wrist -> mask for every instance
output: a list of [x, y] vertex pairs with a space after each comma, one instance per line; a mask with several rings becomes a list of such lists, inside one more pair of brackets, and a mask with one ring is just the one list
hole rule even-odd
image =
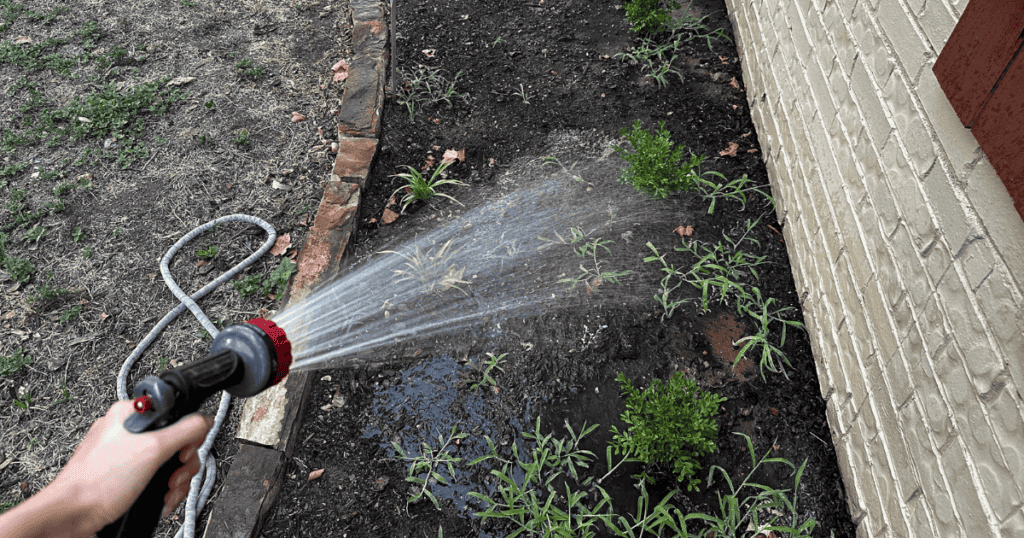
[[74, 486], [51, 484], [3, 515], [1, 519], [6, 533], [11, 532], [10, 536], [20, 538], [48, 537], [59, 538], [91, 538], [102, 526], [97, 522], [84, 497]]

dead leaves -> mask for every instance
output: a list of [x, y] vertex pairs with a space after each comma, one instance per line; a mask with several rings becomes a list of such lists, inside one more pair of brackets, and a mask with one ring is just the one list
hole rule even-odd
[[386, 225], [392, 223], [398, 218], [399, 214], [389, 208], [385, 208], [381, 220], [382, 224]]
[[14, 45], [19, 45], [32, 43], [32, 41], [31, 37], [27, 36], [18, 36], [13, 42]]
[[442, 164], [453, 163], [456, 159], [461, 162], [465, 162], [465, 148], [457, 151], [453, 149], [447, 149], [443, 155]]
[[694, 230], [692, 225], [683, 226], [681, 225], [674, 229], [673, 228], [673, 232], [682, 237], [688, 237], [692, 235]]
[[273, 247], [271, 248], [270, 253], [275, 256], [279, 256], [284, 255], [287, 250], [291, 245], [290, 238], [290, 234], [285, 234], [277, 238]]
[[727, 149], [720, 151], [719, 154], [721, 156], [729, 156], [733, 157], [737, 156], [737, 150], [739, 149], [739, 145], [734, 142], [729, 142]]
[[321, 468], [321, 469], [314, 470], [309, 473], [307, 480], [308, 481], [316, 480], [322, 476], [325, 470], [325, 469]]
[[333, 75], [332, 82], [340, 82], [345, 80], [348, 76], [348, 70], [349, 66], [346, 61], [343, 59], [338, 62], [332, 66]]
[[306, 116], [294, 110], [291, 114], [291, 122], [301, 122], [306, 120]]

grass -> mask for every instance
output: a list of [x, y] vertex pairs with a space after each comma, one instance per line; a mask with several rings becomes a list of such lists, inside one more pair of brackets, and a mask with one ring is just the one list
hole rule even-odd
[[[541, 237], [537, 238], [546, 243], [537, 249], [541, 250], [558, 244], [571, 246], [575, 254], [587, 261], [579, 264], [580, 273], [574, 277], [561, 278], [557, 282], [571, 284], [570, 288], [574, 289], [578, 284], [583, 283], [589, 295], [606, 281], [621, 285], [621, 278], [633, 273], [633, 270], [610, 271], [604, 270], [598, 256], [603, 248], [606, 254], [612, 254], [607, 245], [614, 242], [595, 238], [588, 241], [584, 241], [587, 235], [580, 227], [569, 228], [570, 235], [568, 239], [556, 232], [556, 239]], [[589, 265], [584, 264], [589, 261]]]
[[466, 385], [475, 392], [482, 388], [491, 387], [497, 393], [497, 383], [492, 374], [494, 370], [502, 371], [504, 369], [500, 366], [507, 354], [495, 355], [490, 352], [486, 352], [486, 359], [472, 361], [468, 364], [469, 369], [463, 372], [460, 372], [461, 384]]
[[445, 185], [465, 186], [465, 184], [457, 180], [445, 177], [445, 172], [452, 162], [439, 164], [428, 179], [418, 170], [411, 166], [406, 166], [408, 172], [396, 174], [391, 176], [405, 180], [406, 184], [393, 191], [392, 196], [402, 194], [400, 201], [402, 207], [401, 211], [404, 213], [408, 206], [417, 201], [425, 201], [438, 196], [446, 198], [461, 205], [454, 197], [437, 191], [438, 187]]
[[[698, 176], [698, 187], [704, 200], [709, 202], [708, 215], [713, 213], [719, 200], [732, 200], [741, 203], [741, 211], [745, 210], [748, 199], [747, 193], [757, 193], [767, 198], [774, 209], [775, 199], [761, 187], [751, 186], [752, 181], [745, 173], [739, 178], [730, 181], [721, 173], [714, 171], [710, 171]], [[719, 178], [723, 182], [717, 182], [703, 179], [704, 174]]]
[[385, 250], [380, 253], [396, 254], [406, 260], [404, 269], [399, 269], [394, 271], [395, 276], [399, 277], [393, 282], [396, 284], [407, 281], [416, 281], [423, 287], [425, 293], [430, 293], [436, 290], [443, 291], [452, 288], [460, 289], [458, 284], [468, 284], [469, 282], [462, 280], [465, 268], [449, 262], [462, 250], [452, 248], [453, 239], [450, 239], [438, 248], [429, 250], [424, 253], [417, 244], [411, 256], [395, 251]]
[[680, 82], [684, 81], [683, 75], [672, 66], [681, 45], [683, 41], [681, 37], [666, 43], [659, 44], [651, 37], [642, 37], [627, 51], [616, 54], [615, 58], [633, 65], [640, 65], [642, 72], [657, 83], [660, 88], [665, 88], [669, 84], [668, 75], [672, 74], [678, 77]]
[[440, 510], [440, 504], [428, 487], [433, 483], [439, 483], [448, 486], [447, 478], [440, 473], [438, 469], [447, 469], [449, 477], [455, 477], [454, 464], [463, 460], [453, 455], [454, 445], [467, 437], [467, 433], [457, 433], [458, 426], [454, 425], [447, 437], [438, 434], [438, 447], [434, 448], [427, 442], [421, 443], [420, 453], [415, 455], [408, 455], [397, 442], [392, 442], [393, 447], [400, 458], [409, 463], [406, 481], [412, 483], [419, 489], [408, 498], [407, 505], [415, 503], [425, 498], [430, 500], [435, 507]]
[[254, 296], [276, 298], [283, 294], [292, 275], [296, 269], [296, 264], [287, 258], [281, 258], [279, 265], [266, 276], [256, 273], [231, 282], [231, 286], [243, 297], [250, 297]]
[[411, 120], [415, 120], [415, 111], [427, 105], [436, 105], [443, 102], [447, 104], [449, 108], [453, 107], [453, 99], [461, 99], [464, 103], [468, 103], [468, 97], [464, 94], [457, 93], [455, 86], [462, 72], [458, 72], [450, 81], [443, 75], [442, 70], [420, 66], [414, 71], [398, 70], [403, 82], [397, 87], [396, 101], [407, 108]]

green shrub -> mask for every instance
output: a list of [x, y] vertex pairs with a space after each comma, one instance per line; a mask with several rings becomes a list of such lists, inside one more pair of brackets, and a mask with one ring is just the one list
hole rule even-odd
[[0, 376], [8, 376], [16, 372], [26, 365], [32, 362], [32, 360], [30, 356], [24, 352], [22, 348], [18, 348], [11, 356], [0, 356]]
[[275, 299], [285, 292], [290, 278], [295, 271], [297, 265], [288, 258], [282, 258], [280, 265], [265, 278], [258, 274], [253, 274], [231, 283], [232, 287], [244, 297], [248, 297], [253, 295], [268, 296]]
[[[678, 480], [686, 483], [688, 490], [696, 490], [700, 480], [694, 476], [701, 467], [697, 459], [716, 450], [718, 428], [715, 418], [719, 410], [719, 404], [726, 399], [710, 392], [699, 393], [696, 383], [677, 372], [666, 385], [658, 378], [646, 389], [640, 392], [622, 372], [616, 379], [620, 384], [623, 396], [626, 400], [626, 412], [620, 417], [630, 427], [623, 433], [614, 426], [612, 444], [617, 454], [629, 454], [631, 459], [650, 465], [663, 464], [668, 465]], [[646, 480], [647, 476], [644, 472], [641, 476]]]
[[630, 151], [618, 146], [614, 146], [615, 151], [630, 165], [620, 173], [619, 181], [631, 184], [639, 191], [655, 199], [661, 199], [680, 191], [695, 191], [698, 187], [699, 176], [696, 170], [704, 160], [704, 156], [690, 155], [689, 160], [684, 162], [684, 146], [676, 146], [670, 139], [670, 134], [665, 128], [664, 122], [660, 122], [657, 134], [652, 134], [642, 128], [640, 120], [636, 120], [631, 131], [624, 128], [620, 132], [632, 146], [634, 150]]
[[631, 0], [625, 7], [627, 20], [631, 23], [632, 31], [646, 33], [656, 33], [667, 29], [670, 18], [670, 11], [680, 7], [680, 3], [676, 0]]

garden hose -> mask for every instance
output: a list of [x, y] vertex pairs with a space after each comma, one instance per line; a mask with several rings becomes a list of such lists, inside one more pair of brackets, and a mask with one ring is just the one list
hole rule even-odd
[[[216, 338], [220, 331], [202, 311], [195, 301], [201, 298], [230, 279], [263, 256], [274, 245], [277, 236], [274, 228], [264, 220], [248, 215], [235, 214], [222, 217], [199, 226], [177, 241], [167, 252], [161, 260], [161, 273], [166, 285], [181, 303], [165, 315], [136, 347], [122, 365], [117, 381], [117, 396], [120, 401], [129, 399], [127, 384], [128, 375], [133, 365], [156, 338], [182, 311], [188, 308], [212, 337]], [[190, 296], [183, 292], [171, 276], [169, 262], [183, 246], [199, 235], [219, 224], [228, 222], [245, 222], [262, 227], [268, 234], [267, 240], [257, 251]], [[176, 534], [175, 538], [194, 538], [197, 515], [203, 508], [212, 491], [216, 475], [215, 458], [209, 454], [214, 441], [227, 415], [232, 395], [223, 391], [214, 423], [198, 451], [200, 470], [191, 480], [183, 525]]]

